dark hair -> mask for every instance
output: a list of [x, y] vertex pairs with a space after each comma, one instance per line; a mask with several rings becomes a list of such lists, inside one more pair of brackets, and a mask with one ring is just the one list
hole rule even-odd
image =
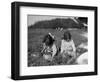
[[48, 46], [52, 46], [55, 40], [48, 34], [46, 35], [45, 36], [43, 40], [43, 43], [45, 43], [47, 47]]
[[72, 36], [71, 37], [71, 33], [69, 31], [65, 31], [67, 32], [64, 32], [63, 39], [67, 41], [70, 41]]

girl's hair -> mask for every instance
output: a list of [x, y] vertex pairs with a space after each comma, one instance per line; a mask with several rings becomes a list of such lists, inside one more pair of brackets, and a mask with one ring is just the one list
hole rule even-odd
[[45, 43], [47, 47], [48, 46], [52, 46], [55, 40], [48, 34], [46, 35], [45, 36], [43, 40], [43, 43]]
[[65, 31], [67, 32], [64, 32], [63, 39], [67, 41], [70, 41], [72, 38], [71, 33], [69, 31]]

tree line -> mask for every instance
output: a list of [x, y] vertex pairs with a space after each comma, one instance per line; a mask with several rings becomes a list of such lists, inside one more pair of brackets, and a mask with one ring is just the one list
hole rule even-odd
[[[77, 19], [76, 19], [78, 23], [77, 24], [74, 20], [70, 18], [66, 19], [62, 18], [58, 18], [50, 20], [39, 21], [34, 24], [35, 25], [31, 25], [30, 24], [29, 29], [42, 28], [48, 29], [49, 28], [55, 29], [59, 27], [64, 29], [71, 28], [76, 28], [80, 29], [84, 27], [83, 24], [84, 22], [87, 23], [87, 18], [83, 18], [81, 17]], [[87, 29], [87, 28], [88, 27], [84, 28]]]

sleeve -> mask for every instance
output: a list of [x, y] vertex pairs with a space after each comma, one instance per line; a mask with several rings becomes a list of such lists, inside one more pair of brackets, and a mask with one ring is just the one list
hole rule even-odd
[[53, 52], [52, 53], [52, 57], [55, 57], [53, 56], [57, 53], [57, 49], [55, 43], [52, 48]]
[[59, 53], [63, 53], [64, 47], [64, 41], [62, 39], [61, 44], [61, 52]]
[[73, 40], [72, 41], [72, 47], [74, 52], [76, 52], [76, 48]]

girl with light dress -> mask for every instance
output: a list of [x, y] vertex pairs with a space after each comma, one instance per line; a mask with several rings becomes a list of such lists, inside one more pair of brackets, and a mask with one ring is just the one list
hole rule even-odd
[[66, 31], [63, 36], [62, 40], [61, 41], [61, 52], [60, 52], [62, 55], [62, 57], [66, 57], [67, 55], [72, 57], [76, 57], [76, 50], [74, 42], [71, 35], [69, 31]]

